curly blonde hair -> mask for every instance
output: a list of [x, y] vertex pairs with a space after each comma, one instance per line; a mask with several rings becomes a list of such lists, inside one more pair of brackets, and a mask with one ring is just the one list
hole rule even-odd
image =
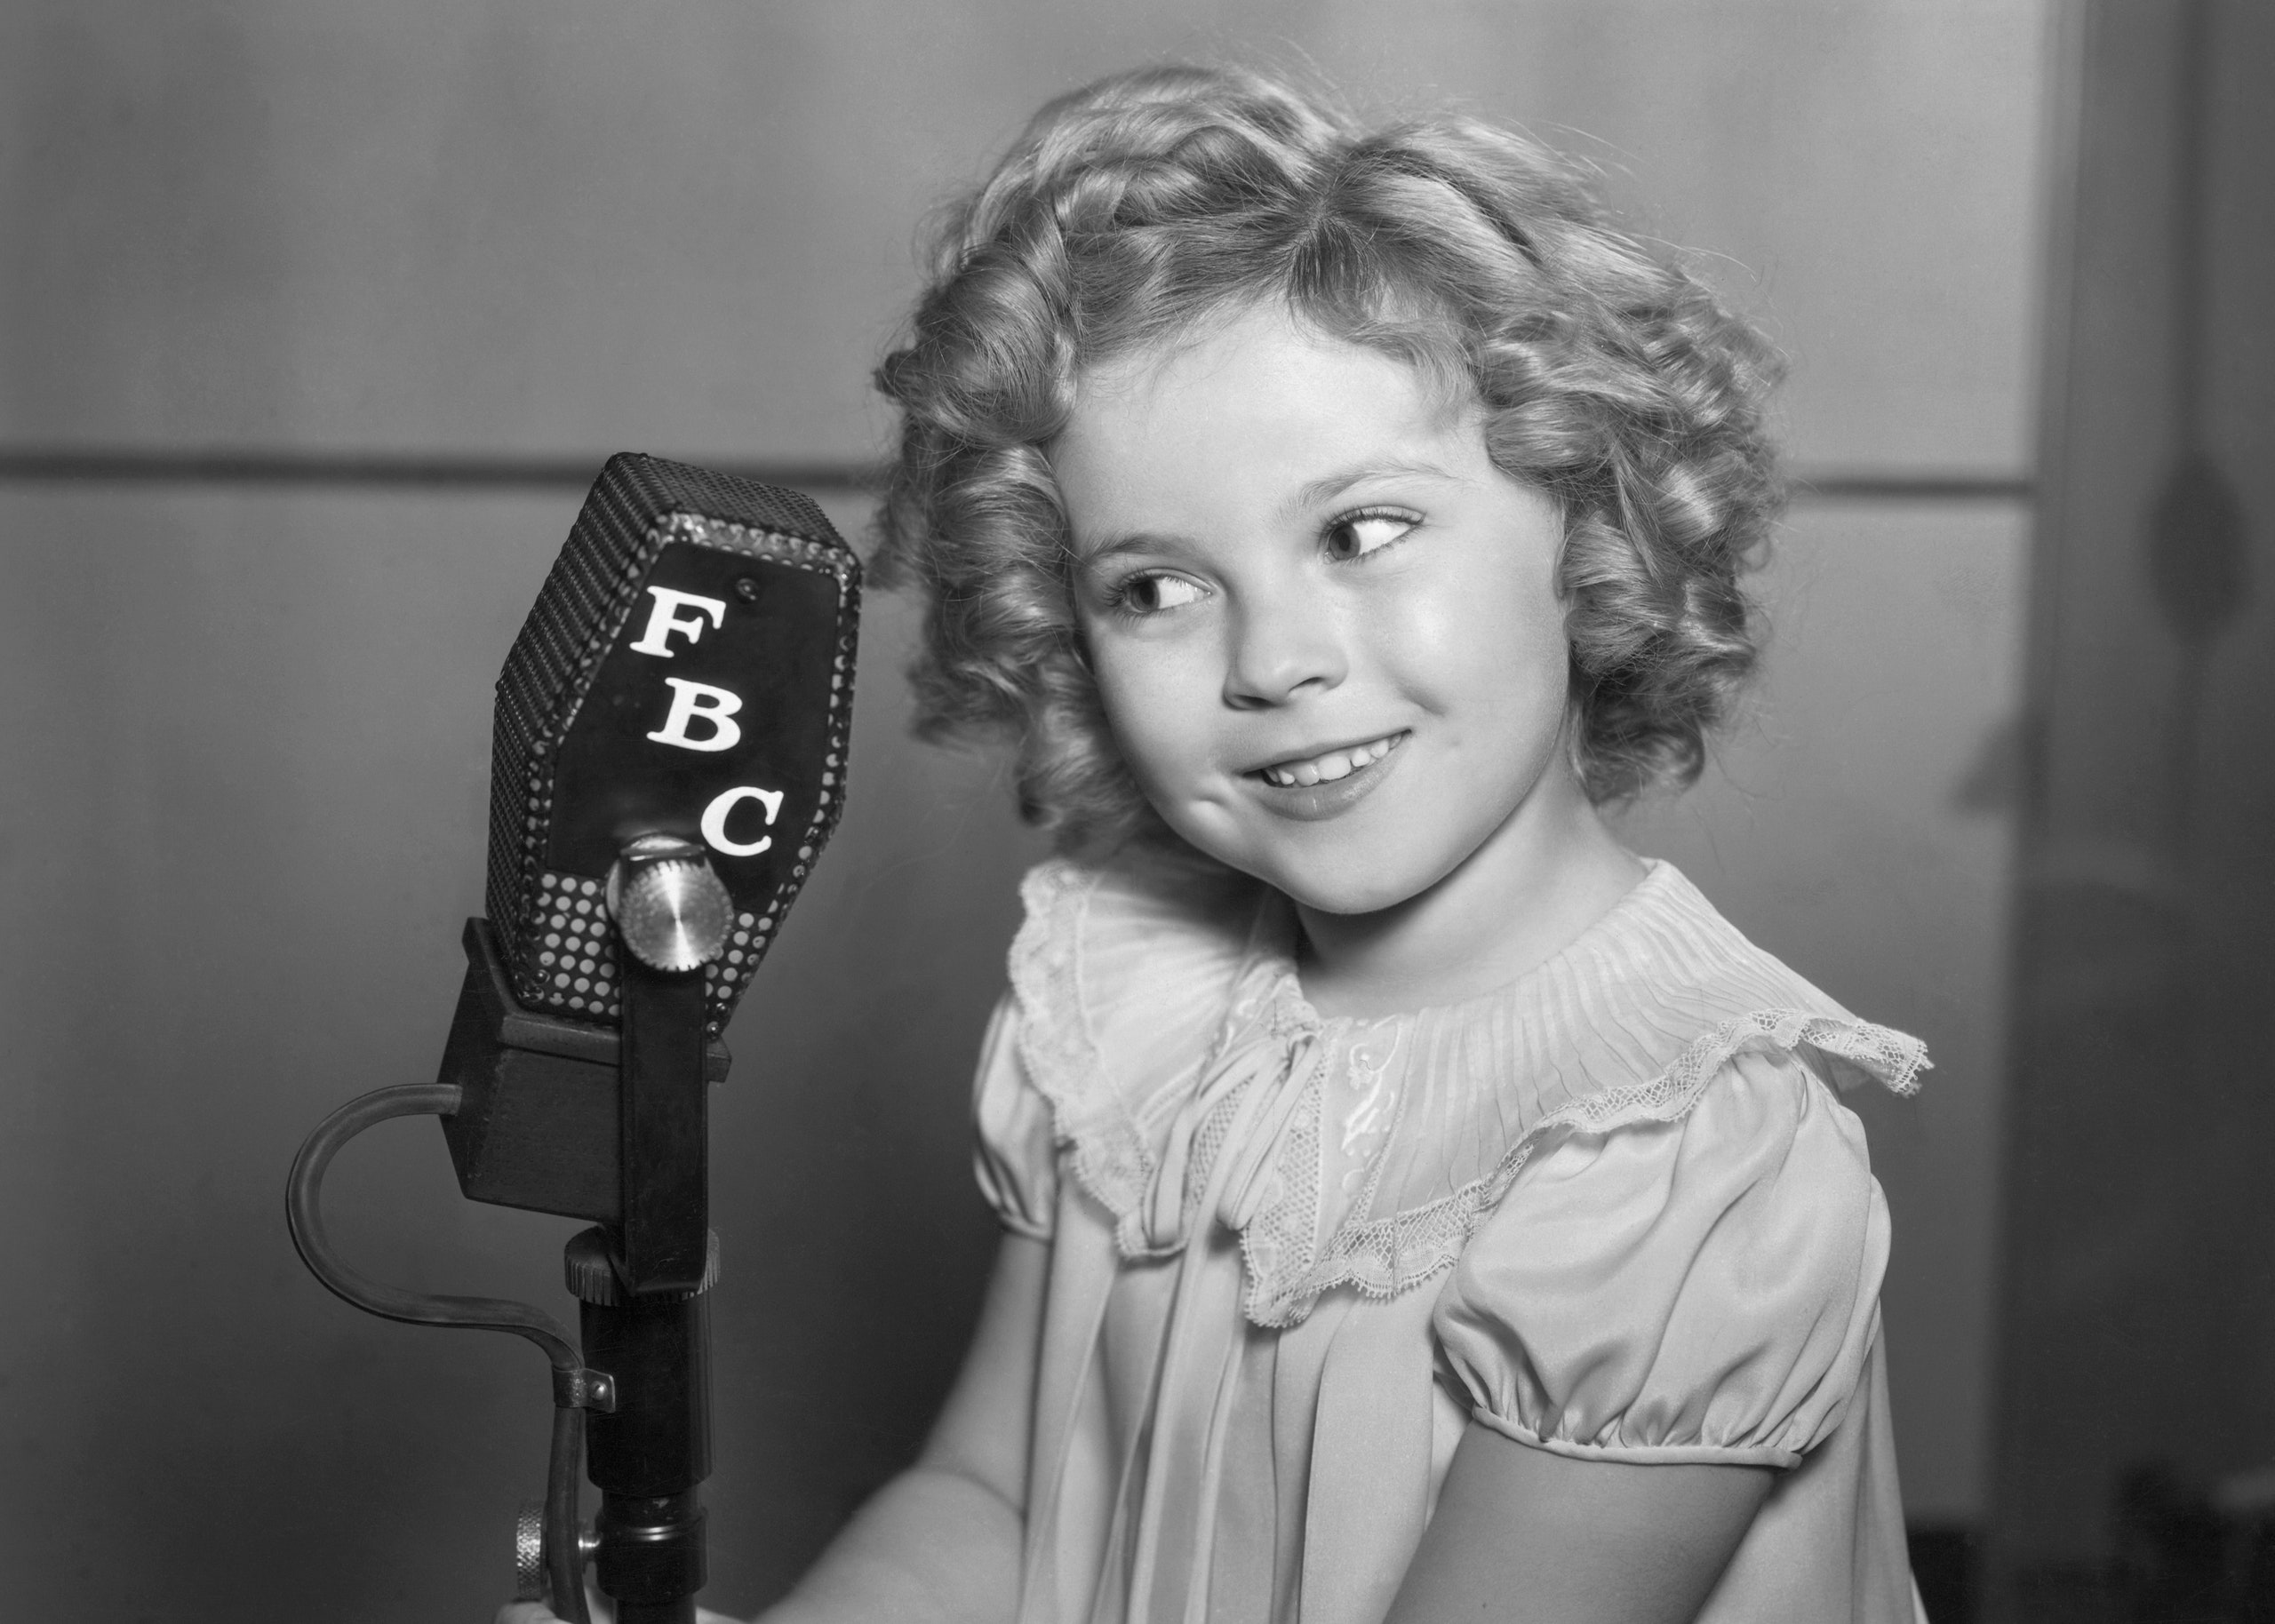
[[1615, 226], [1571, 165], [1529, 139], [1463, 116], [1409, 120], [1372, 131], [1286, 84], [1255, 73], [1169, 66], [1104, 79], [1046, 105], [991, 176], [949, 215], [905, 343], [884, 357], [875, 381], [901, 413], [901, 440], [879, 522], [881, 576], [928, 594], [925, 644], [912, 670], [921, 736], [1012, 737], [1022, 811], [1073, 846], [1102, 844], [1154, 823], [1114, 744], [1082, 650], [1069, 588], [1070, 533], [1045, 450], [1066, 425], [1083, 368], [1185, 337], [1212, 318], [1278, 303], [1324, 334], [1398, 356], [1474, 400], [1495, 465], [1558, 501], [1567, 526], [1560, 582], [1569, 641], [1575, 761], [1586, 792], [1600, 804], [1697, 776], [1706, 738], [1757, 660], [1756, 615], [1740, 584], [1783, 500], [1762, 405], [1780, 370], [1771, 348], [1680, 266]]

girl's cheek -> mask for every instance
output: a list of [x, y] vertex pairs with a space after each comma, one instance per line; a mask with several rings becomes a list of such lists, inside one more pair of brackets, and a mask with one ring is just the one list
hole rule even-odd
[[1109, 733], [1125, 762], [1150, 797], [1159, 778], [1160, 758], [1167, 737], [1173, 736], [1174, 702], [1151, 687], [1124, 662], [1110, 653], [1094, 664], [1093, 672]]
[[1130, 685], [1121, 652], [1109, 641], [1092, 641], [1091, 668], [1093, 681], [1110, 727], [1120, 740], [1126, 737], [1129, 725], [1135, 721], [1138, 709], [1130, 695]]

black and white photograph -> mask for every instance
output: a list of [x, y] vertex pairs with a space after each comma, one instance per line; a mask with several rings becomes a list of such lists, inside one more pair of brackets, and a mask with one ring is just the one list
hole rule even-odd
[[2227, 0], [5, 0], [0, 37], [0, 1223], [24, 1270], [0, 1326], [0, 1620], [116, 1624], [2244, 1624], [2275, 1619], [2275, 6]]

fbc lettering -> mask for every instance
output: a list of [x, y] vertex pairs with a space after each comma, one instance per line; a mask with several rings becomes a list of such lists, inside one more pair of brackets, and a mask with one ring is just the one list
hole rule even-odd
[[[733, 749], [742, 736], [736, 717], [743, 708], [742, 697], [727, 689], [674, 676], [663, 678], [672, 695], [664, 725], [644, 736], [651, 742], [703, 753]], [[675, 657], [670, 640], [676, 633], [693, 645], [708, 627], [724, 626], [725, 601], [659, 585], [646, 588], [653, 601], [643, 635], [628, 646], [632, 652], [666, 660]], [[774, 824], [784, 798], [782, 792], [746, 785], [731, 788], [713, 798], [702, 814], [699, 829], [706, 844], [727, 856], [756, 856], [771, 848], [771, 835], [761, 834], [754, 840], [736, 840], [729, 830], [730, 818], [736, 818], [746, 831], [752, 827], [746, 812], [738, 818], [746, 802], [759, 809], [765, 828]]]

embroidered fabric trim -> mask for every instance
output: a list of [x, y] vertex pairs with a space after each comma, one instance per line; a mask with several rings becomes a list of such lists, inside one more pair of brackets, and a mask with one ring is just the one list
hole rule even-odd
[[1376, 1299], [1398, 1295], [1450, 1267], [1546, 1137], [1563, 1131], [1605, 1134], [1629, 1126], [1679, 1120], [1694, 1108], [1714, 1076], [1744, 1049], [1814, 1049], [1862, 1064], [1897, 1094], [1915, 1094], [1925, 1054], [1918, 1040], [1884, 1028], [1786, 1010], [1764, 1010], [1728, 1023], [1693, 1043], [1675, 1063], [1647, 1083], [1584, 1096], [1535, 1123], [1507, 1149], [1492, 1174], [1434, 1201], [1384, 1218], [1342, 1225], [1311, 1266], [1284, 1283], [1274, 1281], [1252, 1255], [1244, 1311], [1259, 1326], [1287, 1326], [1301, 1322], [1319, 1295], [1346, 1284]]
[[[1104, 1063], [1090, 1031], [1081, 993], [1082, 926], [1098, 875], [1071, 864], [1056, 861], [1037, 865], [1021, 881], [1026, 919], [1010, 953], [1012, 990], [1029, 1017], [1021, 1023], [1018, 1047], [1028, 1075], [1052, 1106], [1056, 1136], [1079, 1183], [1117, 1219], [1117, 1241], [1125, 1255], [1156, 1255], [1145, 1243], [1142, 1219], [1145, 1196], [1155, 1170], [1155, 1159], [1124, 1100], [1110, 1087], [1085, 1086], [1085, 1079], [1104, 1079]], [[1058, 1018], [1035, 1018], [1045, 1011]]]
[[[1113, 1084], [1082, 997], [1087, 916], [1102, 872], [1058, 860], [1033, 870], [1021, 888], [1028, 916], [1010, 951], [1011, 983], [1024, 1013], [1018, 1044], [1028, 1077], [1050, 1103], [1063, 1166], [1116, 1219], [1116, 1248], [1130, 1258], [1173, 1255], [1198, 1224], [1221, 1216], [1238, 1230], [1244, 1267], [1243, 1314], [1260, 1327], [1300, 1324], [1320, 1295], [1346, 1285], [1372, 1298], [1397, 1296], [1449, 1268], [1546, 1138], [1561, 1132], [1601, 1133], [1681, 1118], [1734, 1055], [1751, 1049], [1813, 1052], [1835, 1075], [1850, 1066], [1901, 1095], [1913, 1094], [1928, 1060], [1918, 1039], [1864, 1022], [1796, 1008], [1762, 1008], [1716, 1023], [1647, 1081], [1583, 1094], [1523, 1128], [1487, 1173], [1435, 1198], [1379, 1218], [1361, 1218], [1369, 1202], [1357, 1202], [1322, 1245], [1318, 1241], [1320, 1145], [1328, 1071], [1321, 1050], [1336, 1040], [1302, 997], [1290, 969], [1257, 954], [1255, 929], [1197, 1079], [1215, 1094], [1178, 1157], [1174, 1225], [1146, 1221], [1163, 1168], [1131, 1103]], [[1229, 1129], [1257, 1087], [1302, 1092], [1247, 1116], [1281, 1124], [1249, 1190], [1234, 1190], [1225, 1212], [1203, 1216], [1196, 1208]], [[1407, 1118], [1408, 1092], [1399, 1092], [1383, 1144], [1397, 1141]], [[1383, 1166], [1378, 1153], [1369, 1181], [1369, 1198]]]

